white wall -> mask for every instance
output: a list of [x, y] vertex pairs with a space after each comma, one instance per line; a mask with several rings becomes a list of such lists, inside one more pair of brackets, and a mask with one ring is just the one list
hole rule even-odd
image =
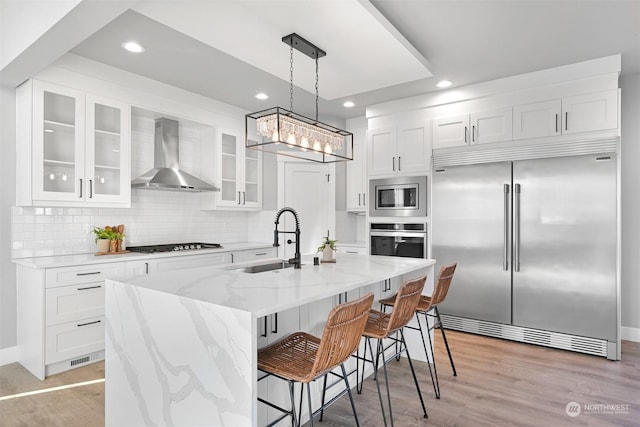
[[15, 200], [15, 89], [0, 85], [0, 147], [2, 151], [2, 167], [0, 167], [0, 349], [16, 346], [16, 294], [15, 281], [16, 275], [14, 266], [11, 262], [11, 208]]
[[[622, 316], [623, 338], [634, 338], [640, 341], [640, 285], [640, 190], [639, 186], [640, 180], [640, 73], [625, 75], [620, 80], [622, 107], [621, 117], [622, 123], [622, 159], [622, 262]], [[624, 328], [636, 328], [635, 332]]]

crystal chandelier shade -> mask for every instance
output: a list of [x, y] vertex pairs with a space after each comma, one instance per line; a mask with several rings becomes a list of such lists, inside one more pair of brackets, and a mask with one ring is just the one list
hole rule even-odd
[[[281, 39], [290, 46], [291, 58], [291, 110], [287, 110], [277, 107], [245, 115], [245, 135], [246, 147], [283, 155], [324, 163], [353, 160], [353, 134], [330, 125], [318, 121], [318, 58], [326, 55], [326, 53], [301, 37], [294, 33]], [[316, 120], [293, 113], [293, 52], [294, 48], [314, 59], [316, 63]]]
[[248, 148], [259, 149], [269, 152], [319, 162], [326, 163], [353, 160], [353, 137], [351, 133], [278, 107], [262, 111], [246, 115], [246, 126], [247, 132], [246, 139]]

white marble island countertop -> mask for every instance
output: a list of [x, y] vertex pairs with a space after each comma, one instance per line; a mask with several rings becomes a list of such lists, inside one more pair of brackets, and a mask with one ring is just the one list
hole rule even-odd
[[257, 351], [263, 336], [258, 325], [265, 315], [277, 319], [277, 313], [300, 307], [298, 320], [301, 328], [304, 306], [309, 309], [326, 298], [357, 289], [369, 292], [368, 286], [393, 278], [404, 280], [427, 274], [432, 284], [435, 260], [348, 254], [338, 253], [336, 263], [324, 263], [314, 267], [312, 255], [303, 256], [301, 269], [288, 268], [251, 274], [237, 270], [244, 264], [230, 264], [153, 274], [123, 281], [107, 279], [105, 286], [105, 351], [105, 426], [141, 425], [214, 426], [256, 426], [265, 424], [264, 414], [258, 415]]
[[[336, 254], [337, 262], [313, 265], [313, 255], [302, 256], [303, 265], [301, 269], [288, 268], [258, 273], [248, 273], [240, 271], [241, 267], [252, 263], [207, 267], [140, 277], [126, 282], [131, 285], [163, 292], [178, 296], [249, 312], [256, 318], [316, 301], [368, 285], [377, 281], [399, 276], [421, 268], [425, 268], [435, 264], [435, 260], [378, 256], [373, 257], [349, 254]], [[270, 262], [263, 259], [260, 264]]]

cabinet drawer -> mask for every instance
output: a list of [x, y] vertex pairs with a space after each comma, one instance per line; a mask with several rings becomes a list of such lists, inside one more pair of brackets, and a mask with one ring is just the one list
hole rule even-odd
[[102, 281], [107, 278], [124, 277], [124, 263], [118, 262], [119, 263], [96, 264], [81, 266], [54, 268], [46, 269], [46, 287], [48, 288], [66, 285], [75, 284], [90, 283]]
[[232, 262], [235, 263], [258, 260], [263, 259], [273, 258], [277, 257], [277, 249], [273, 247], [268, 248], [252, 250], [237, 252], [232, 253]]
[[46, 327], [45, 359], [45, 363], [50, 364], [83, 355], [89, 353], [104, 350], [105, 322], [104, 315], [75, 322], [72, 322]]
[[229, 253], [220, 253], [216, 254], [212, 254], [175, 257], [157, 260], [153, 260], [150, 264], [152, 267], [151, 272], [165, 272], [186, 269], [202, 267], [225, 264], [231, 262], [231, 257]]
[[99, 281], [85, 284], [57, 287], [46, 290], [46, 325], [49, 326], [93, 317], [104, 316], [104, 311], [105, 300], [104, 291], [104, 281]]
[[366, 246], [360, 246], [352, 245], [354, 246], [344, 245], [340, 245], [342, 246], [338, 246], [338, 251], [339, 253], [360, 254], [367, 254], [367, 251]]

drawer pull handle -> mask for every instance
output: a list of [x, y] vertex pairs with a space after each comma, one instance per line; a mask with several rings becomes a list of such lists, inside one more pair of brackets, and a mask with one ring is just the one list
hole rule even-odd
[[98, 286], [93, 286], [81, 288], [77, 288], [78, 291], [94, 289], [98, 289], [102, 287], [101, 285], [96, 285]]
[[81, 324], [78, 324], [77, 327], [80, 327], [89, 325], [94, 324], [101, 323], [101, 320], [99, 320], [95, 321]]
[[351, 251], [347, 250], [346, 253], [354, 254], [358, 254], [358, 252], [356, 251]]
[[263, 256], [268, 254], [265, 252], [261, 252], [263, 253], [256, 253], [255, 256]]
[[92, 275], [101, 274], [101, 272], [99, 271], [95, 272], [80, 273], [76, 273], [77, 276], [83, 276]]

